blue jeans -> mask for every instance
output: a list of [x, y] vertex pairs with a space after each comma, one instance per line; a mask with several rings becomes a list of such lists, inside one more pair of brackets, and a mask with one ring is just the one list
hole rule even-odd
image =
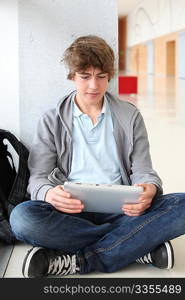
[[174, 193], [160, 196], [154, 200], [152, 206], [143, 215], [136, 217], [132, 217], [122, 214], [113, 214], [93, 213], [83, 212], [79, 214], [68, 214], [57, 211], [53, 206], [46, 202], [42, 201], [26, 201], [16, 206], [13, 210], [10, 216], [10, 223], [13, 231], [17, 239], [33, 245], [53, 249], [59, 249], [67, 253], [76, 253], [80, 268], [80, 273], [88, 273], [93, 271], [108, 272], [114, 272], [133, 262], [138, 258], [149, 252], [165, 241], [173, 239], [185, 233], [185, 193]]

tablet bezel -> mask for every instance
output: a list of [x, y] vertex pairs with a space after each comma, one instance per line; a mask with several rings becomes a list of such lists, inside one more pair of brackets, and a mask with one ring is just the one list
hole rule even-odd
[[84, 211], [90, 212], [113, 213], [123, 213], [121, 207], [125, 204], [132, 204], [139, 203], [139, 195], [143, 192], [143, 188], [139, 186], [118, 185], [104, 184], [97, 184], [81, 183], [65, 181], [64, 186], [64, 190], [70, 193], [73, 198], [80, 199], [84, 204]]

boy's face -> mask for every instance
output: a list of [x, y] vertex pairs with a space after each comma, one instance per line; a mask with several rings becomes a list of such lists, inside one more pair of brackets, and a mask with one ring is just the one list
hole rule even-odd
[[100, 69], [92, 67], [89, 67], [89, 68], [85, 70], [80, 72], [76, 72], [73, 78], [73, 80], [75, 84], [77, 92], [77, 100], [79, 100], [87, 104], [97, 104], [101, 103], [104, 95], [108, 87], [108, 82], [109, 76], [108, 78], [108, 73], [103, 73]]

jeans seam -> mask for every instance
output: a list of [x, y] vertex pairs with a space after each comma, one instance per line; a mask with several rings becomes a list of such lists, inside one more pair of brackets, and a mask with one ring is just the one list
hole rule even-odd
[[144, 222], [138, 226], [128, 234], [122, 238], [114, 242], [111, 247], [105, 248], [100, 248], [96, 249], [92, 252], [89, 251], [89, 252], [85, 254], [86, 259], [87, 259], [91, 256], [94, 255], [94, 251], [96, 253], [100, 253], [108, 251], [110, 251], [116, 247], [123, 242], [129, 239], [130, 238], [139, 231], [143, 228], [154, 220], [160, 217], [168, 212], [174, 205], [172, 205], [167, 209], [148, 219]]

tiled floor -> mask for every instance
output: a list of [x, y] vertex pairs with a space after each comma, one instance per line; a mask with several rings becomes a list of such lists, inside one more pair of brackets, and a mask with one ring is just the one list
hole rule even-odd
[[[151, 153], [153, 161], [153, 165], [163, 180], [165, 193], [178, 192], [185, 192], [185, 181], [184, 177], [185, 161], [185, 80], [174, 80], [174, 78], [155, 78], [148, 76], [139, 79], [139, 95], [119, 95], [123, 100], [130, 101], [136, 105], [140, 110], [145, 120], [151, 148]], [[185, 236], [182, 236], [172, 241], [175, 253], [175, 267], [171, 270], [161, 270], [148, 265], [143, 266], [135, 263], [117, 272], [109, 274], [99, 273], [93, 273], [79, 277], [134, 277], [138, 278], [147, 277], [185, 277], [185, 261], [184, 257], [185, 249]], [[14, 249], [4, 277], [22, 277], [21, 269], [23, 260], [27, 250], [31, 246], [27, 245], [18, 244]], [[77, 275], [72, 277], [78, 277]]]
[[5, 243], [1, 241], [0, 244], [0, 278], [4, 277], [4, 275], [6, 272], [6, 271], [8, 264], [10, 258], [14, 248], [13, 245], [8, 245]]
[[[151, 278], [168, 278], [185, 277], [185, 261], [184, 257], [185, 243], [185, 237], [180, 237], [172, 241], [172, 243], [175, 253], [175, 267], [171, 270], [161, 270], [150, 265], [142, 265], [135, 263], [117, 272], [113, 273], [100, 273], [96, 272], [88, 274], [82, 275], [72, 275], [72, 277], [77, 278], [77, 277], [94, 278], [98, 277], [99, 278], [113, 278], [111, 277], [120, 278], [146, 278], [144, 277]], [[21, 243], [16, 245], [12, 254], [4, 277], [7, 278], [19, 278], [23, 277], [22, 274], [22, 267], [23, 261], [28, 249], [30, 249], [31, 245], [21, 244]], [[65, 277], [71, 277], [70, 275]]]

